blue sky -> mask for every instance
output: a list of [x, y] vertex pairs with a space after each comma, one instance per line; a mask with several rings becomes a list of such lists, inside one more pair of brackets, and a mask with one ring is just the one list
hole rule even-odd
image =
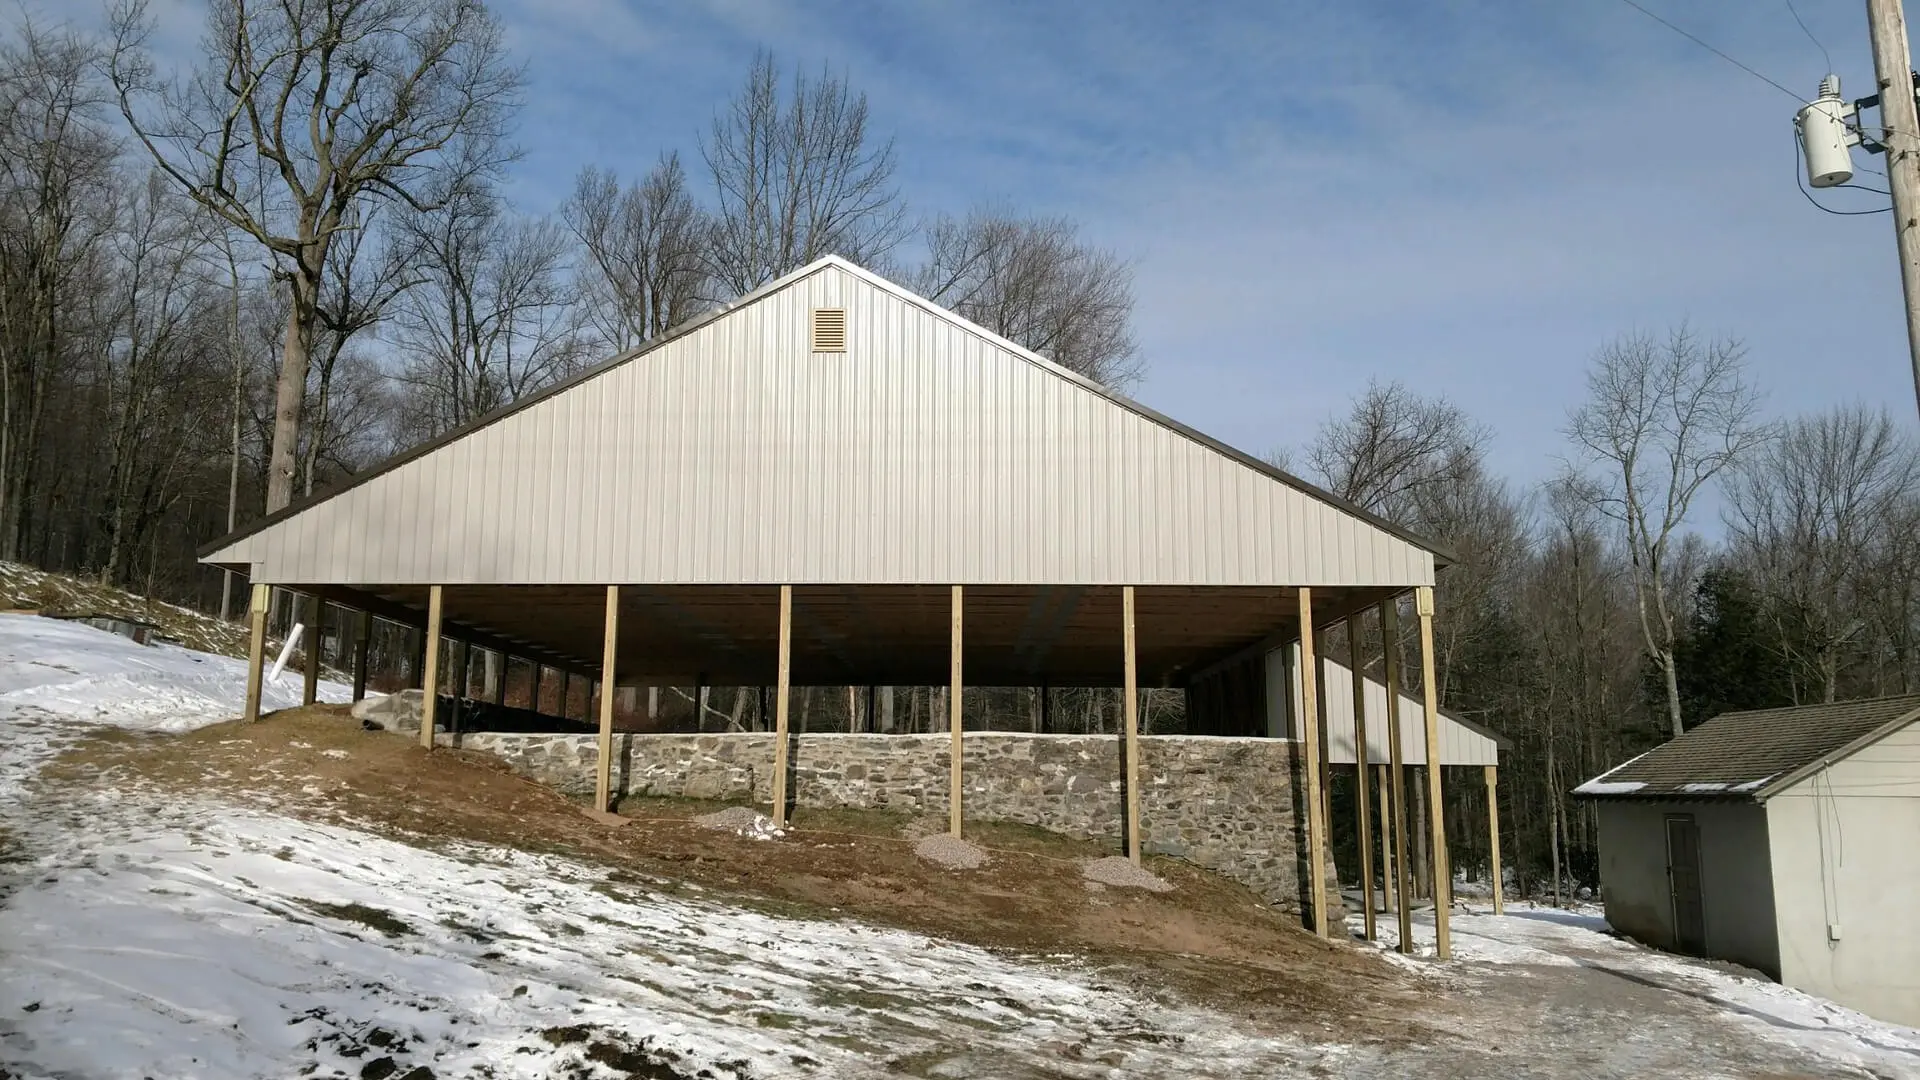
[[[1069, 216], [1136, 266], [1138, 333], [1150, 367], [1136, 397], [1254, 453], [1302, 442], [1374, 378], [1447, 394], [1495, 430], [1494, 465], [1523, 485], [1551, 473], [1590, 353], [1613, 334], [1690, 320], [1698, 330], [1742, 337], [1774, 413], [1883, 400], [1903, 419], [1914, 413], [1889, 218], [1824, 216], [1799, 194], [1790, 124], [1796, 102], [1615, 0], [1406, 3], [897, 2], [783, 3], [770, 0], [498, 0], [530, 85], [512, 194], [526, 210], [551, 211], [588, 162], [637, 175], [664, 149], [678, 149], [698, 177], [697, 137], [764, 45], [786, 65], [833, 66], [869, 95], [876, 128], [896, 135], [902, 191], [916, 211], [960, 211], [983, 201]], [[1648, 6], [1800, 93], [1810, 94], [1827, 66], [1781, 0], [1641, 0]], [[1861, 4], [1855, 0], [1796, 0], [1854, 97], [1872, 87]], [[157, 11], [185, 37], [196, 32], [195, 4], [174, 0]], [[1837, 208], [1876, 205], [1870, 194], [1828, 193]]]

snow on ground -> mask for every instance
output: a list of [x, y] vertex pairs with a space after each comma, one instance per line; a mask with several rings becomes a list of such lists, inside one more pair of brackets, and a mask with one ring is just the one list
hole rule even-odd
[[[1473, 904], [1465, 913], [1456, 907], [1450, 924], [1454, 959], [1489, 965], [1523, 965], [1545, 968], [1577, 966], [1611, 973], [1703, 1001], [1760, 1036], [1797, 1047], [1828, 1061], [1848, 1064], [1879, 1075], [1920, 1076], [1920, 1030], [1888, 1023], [1742, 970], [1662, 952], [1613, 934], [1598, 904], [1582, 904], [1566, 909], [1517, 901], [1506, 905], [1506, 915], [1493, 916], [1490, 905]], [[1414, 912], [1413, 938], [1417, 955], [1431, 957], [1434, 951], [1434, 927], [1431, 907]], [[1376, 916], [1378, 945], [1392, 951], [1399, 941], [1397, 917], [1381, 913]], [[1397, 961], [1444, 979], [1450, 969], [1405, 959], [1389, 952]], [[1363, 917], [1356, 913], [1348, 916], [1349, 932], [1362, 934]]]
[[[858, 924], [779, 917], [711, 899], [695, 888], [621, 877], [573, 860], [465, 844], [424, 850], [345, 827], [317, 825], [207, 800], [165, 799], [135, 790], [51, 790], [28, 783], [43, 762], [90, 724], [177, 731], [235, 715], [245, 673], [238, 662], [177, 649], [144, 647], [95, 629], [34, 618], [0, 617], [0, 777], [0, 941], [32, 944], [0, 953], [0, 1076], [167, 1076], [408, 1075], [423, 1063], [437, 1076], [865, 1076], [905, 1070], [947, 1076], [1108, 1076], [1117, 1066], [1146, 1075], [1235, 1077], [1287, 1072], [1346, 1052], [1267, 1036], [1230, 1017], [1105, 985], [1097, 973]], [[267, 692], [272, 706], [297, 701], [297, 679]]]
[[[860, 1074], [891, 1058], [936, 1054], [953, 1074], [999, 1075], [989, 1062], [967, 1068], [972, 1043], [989, 1040], [994, 1061], [1049, 1058], [1094, 1043], [1149, 1075], [1235, 1076], [1289, 1059], [1287, 1044], [1238, 1032], [1213, 1013], [1149, 1003], [1071, 971], [1051, 970], [962, 945], [848, 923], [786, 919], [624, 881], [569, 860], [462, 845], [438, 854], [354, 832], [204, 803], [126, 818], [37, 860], [35, 875], [0, 912], [0, 937], [37, 943], [0, 985], [0, 1017], [11, 1018], [0, 1052], [57, 1075], [287, 1075], [310, 1065], [353, 1073], [377, 1055], [460, 1075], [489, 1063], [514, 1075], [539, 1075], [580, 1060], [586, 1046], [552, 1046], [540, 1032], [579, 1024], [605, 1030], [616, 1044], [652, 1052], [690, 1076], [700, 1067], [721, 1075]], [[71, 807], [77, 822], [109, 811], [125, 796], [109, 792]], [[1105, 1075], [1107, 1063], [1060, 1064], [1062, 1075]], [[388, 1046], [368, 1045], [376, 1028]]]
[[[0, 758], [0, 799], [17, 798], [17, 789], [45, 760], [91, 725], [176, 733], [239, 716], [244, 704], [246, 669], [244, 661], [168, 645], [143, 646], [123, 637], [79, 623], [27, 615], [0, 615], [0, 736], [8, 743]], [[299, 705], [302, 691], [301, 675], [289, 672], [263, 686], [263, 708], [274, 709]], [[350, 687], [323, 681], [317, 687], [322, 701], [339, 702], [350, 699]]]

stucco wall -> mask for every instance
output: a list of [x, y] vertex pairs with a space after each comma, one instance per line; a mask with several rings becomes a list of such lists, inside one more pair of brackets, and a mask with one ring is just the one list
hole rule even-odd
[[[1141, 741], [1141, 818], [1145, 850], [1179, 857], [1245, 884], [1278, 907], [1300, 910], [1302, 870], [1296, 823], [1295, 744], [1279, 739], [1146, 735]], [[1122, 745], [1115, 737], [968, 732], [963, 748], [964, 812], [968, 819], [1029, 824], [1082, 839], [1121, 840], [1124, 818]], [[808, 734], [792, 736], [790, 792], [800, 808], [846, 807], [944, 815], [948, 806], [949, 736], [943, 735]], [[774, 736], [768, 732], [721, 734], [622, 734], [615, 737], [614, 787], [621, 793], [762, 802], [770, 801]], [[571, 794], [592, 793], [596, 743], [594, 736], [478, 733], [459, 736], [460, 746], [499, 755], [522, 774]], [[1331, 863], [1327, 874], [1332, 905], [1340, 908]]]
[[[1780, 975], [1784, 982], [1891, 1022], [1920, 1026], [1920, 932], [1914, 931], [1914, 910], [1920, 889], [1920, 726], [1912, 726], [1770, 799], [1766, 807], [1773, 847], [1773, 885], [1779, 915]], [[1828, 941], [1828, 923], [1838, 925], [1839, 941]]]
[[1707, 955], [1739, 963], [1778, 977], [1780, 972], [1766, 810], [1753, 804], [1700, 801], [1686, 802], [1606, 801], [1599, 808], [1600, 870], [1607, 921], [1618, 931], [1663, 949], [1677, 948], [1667, 870], [1666, 817], [1671, 814], [1692, 814], [1699, 830], [1702, 895]]

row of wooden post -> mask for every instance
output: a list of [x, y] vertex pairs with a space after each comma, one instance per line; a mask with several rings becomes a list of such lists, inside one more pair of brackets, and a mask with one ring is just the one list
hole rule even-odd
[[[1411, 887], [1407, 845], [1405, 758], [1401, 739], [1398, 605], [1390, 599], [1377, 608], [1382, 628], [1388, 755], [1379, 787], [1380, 826], [1383, 831], [1381, 893], [1397, 917], [1399, 950], [1411, 953]], [[1414, 591], [1419, 626], [1428, 809], [1434, 888], [1436, 955], [1450, 957], [1451, 870], [1445, 828], [1433, 631], [1433, 592], [1429, 586]], [[1329, 933], [1323, 864], [1327, 854], [1327, 800], [1314, 774], [1327, 766], [1319, 719], [1310, 590], [1300, 589], [1303, 749], [1308, 762], [1309, 845], [1317, 857], [1310, 860], [1310, 881], [1315, 901], [1315, 930], [1324, 936]], [[1373, 798], [1359, 612], [1346, 619], [1356, 758], [1356, 811], [1365, 939], [1378, 937], [1373, 900], [1375, 884]], [[1505, 912], [1500, 860], [1496, 765], [1488, 764], [1483, 771], [1486, 787], [1493, 908], [1497, 915]]]
[[[1325, 755], [1319, 712], [1312, 589], [1298, 588], [1302, 755], [1305, 762], [1309, 883], [1315, 933], [1323, 937], [1332, 935], [1324, 869], [1329, 855]], [[1389, 759], [1381, 795], [1381, 824], [1391, 838], [1383, 851], [1383, 876], [1390, 876], [1402, 952], [1411, 950], [1411, 905], [1399, 703], [1398, 606], [1392, 599], [1379, 604], [1385, 670]], [[1429, 827], [1432, 852], [1437, 956], [1450, 956], [1450, 874], [1443, 808], [1433, 641], [1433, 596], [1431, 586], [1414, 591], [1419, 624]], [[1366, 937], [1375, 938], [1373, 832], [1364, 677], [1361, 668], [1360, 621], [1357, 613], [1347, 619], [1349, 668], [1352, 674], [1360, 864]], [[1125, 833], [1128, 858], [1141, 859], [1135, 589], [1123, 586], [1121, 634], [1124, 669]], [[612, 803], [611, 767], [621, 586], [607, 586], [600, 687], [595, 807], [607, 811]], [[779, 588], [779, 624], [772, 795], [775, 824], [786, 824], [793, 597], [791, 584]], [[949, 829], [956, 837], [963, 831], [963, 680], [964, 588], [951, 587]], [[250, 659], [245, 715], [259, 716], [269, 586], [255, 585], [250, 606]], [[431, 585], [424, 638], [422, 688], [438, 687], [444, 588]], [[1501, 909], [1495, 768], [1486, 766], [1495, 907]], [[369, 616], [362, 612], [354, 666], [355, 700], [364, 694]], [[419, 742], [432, 747], [438, 694], [424, 692]], [[303, 700], [310, 704], [316, 699], [318, 663], [306, 664]], [[320, 598], [309, 597], [307, 620], [317, 636]]]
[[[252, 586], [249, 609], [249, 675], [243, 714], [251, 721], [260, 716], [264, 674], [264, 653], [272, 587], [264, 584]], [[309, 660], [304, 666], [302, 703], [308, 706], [317, 702], [321, 638], [322, 600], [317, 594], [305, 598], [303, 615]], [[422, 636], [417, 664], [423, 687], [438, 686], [440, 655], [439, 643], [441, 587], [430, 588], [428, 627]], [[372, 634], [373, 614], [360, 610], [355, 621], [351, 660], [352, 701], [364, 699], [369, 681], [369, 648]], [[505, 705], [510, 657], [501, 652], [490, 691], [496, 704]], [[471, 645], [456, 641], [462, 647], [453, 679], [460, 688], [455, 697], [465, 696]], [[530, 699], [537, 709], [543, 665], [536, 661], [533, 665]], [[423, 707], [426, 717], [437, 718], [437, 694], [425, 694]], [[561, 696], [563, 712], [571, 672], [561, 669]]]

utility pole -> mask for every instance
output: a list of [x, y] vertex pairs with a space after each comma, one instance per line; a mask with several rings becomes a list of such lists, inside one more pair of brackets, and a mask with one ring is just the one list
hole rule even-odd
[[1901, 272], [1916, 403], [1920, 407], [1920, 111], [1916, 104], [1908, 38], [1901, 0], [1866, 0], [1882, 123], [1886, 165]]

